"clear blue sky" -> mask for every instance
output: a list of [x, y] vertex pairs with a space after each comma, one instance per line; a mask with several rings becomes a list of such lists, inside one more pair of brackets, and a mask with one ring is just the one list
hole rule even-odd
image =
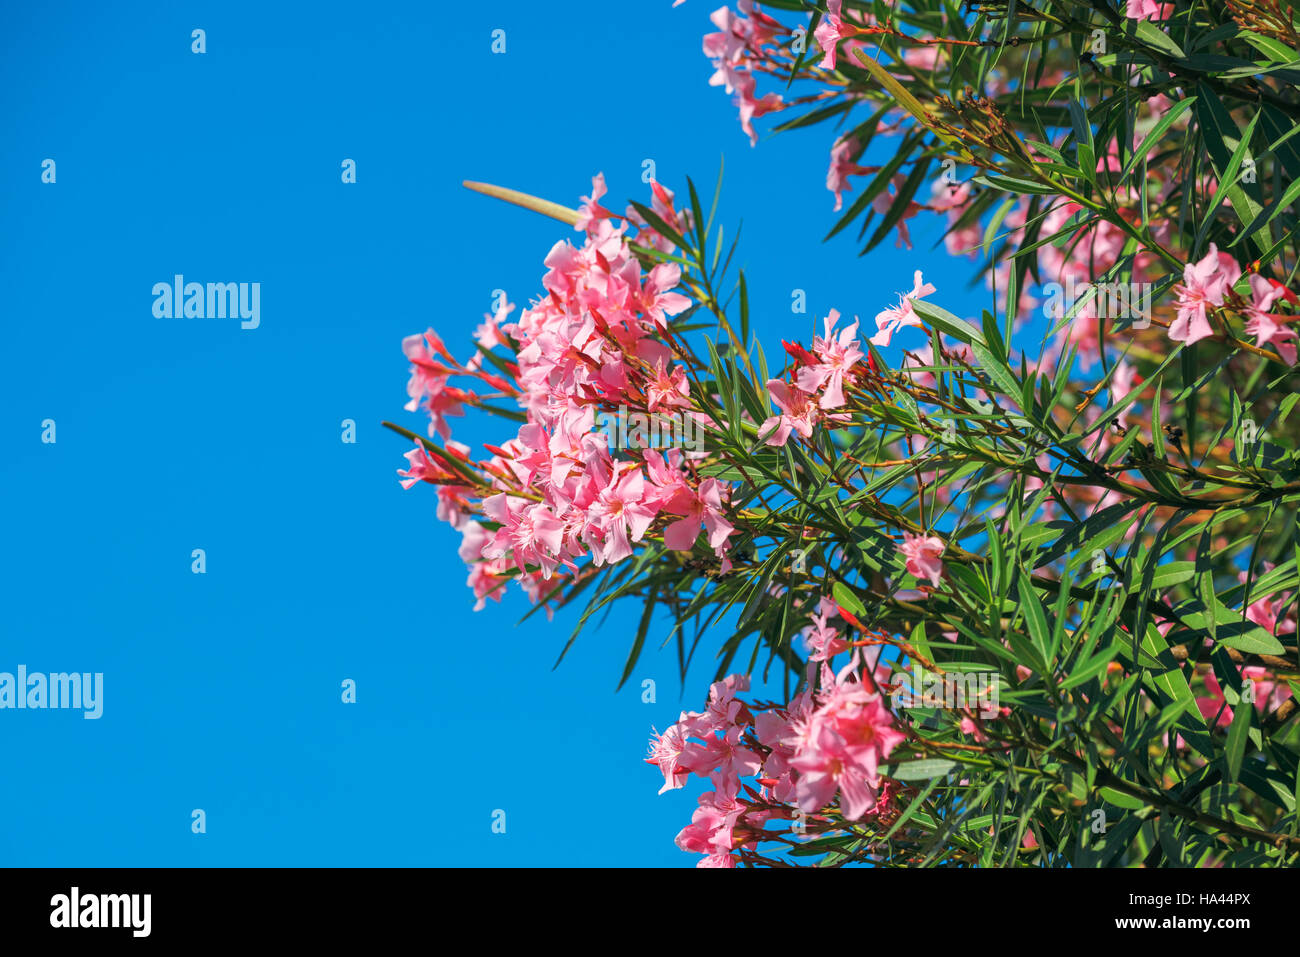
[[[819, 242], [834, 220], [824, 183], [832, 129], [797, 130], [750, 146], [699, 48], [716, 0], [481, 4], [9, 3], [0, 14], [0, 109], [7, 135], [0, 161], [4, 346], [0, 351], [1, 670], [103, 672], [104, 717], [92, 722], [70, 711], [0, 711], [6, 786], [0, 790], [0, 863], [15, 865], [694, 865], [671, 841], [695, 807], [691, 792], [657, 795], [659, 774], [641, 762], [650, 730], [701, 704], [713, 668], [710, 647], [682, 691], [672, 648], [649, 647], [628, 686], [613, 694], [639, 608], [625, 607], [582, 636], [558, 671], [551, 669], [575, 615], [514, 625], [527, 607], [519, 597], [474, 614], [455, 533], [436, 521], [430, 488], [402, 492], [394, 476], [408, 443], [378, 426], [385, 418], [424, 428], [403, 406], [406, 369], [399, 340], [432, 324], [462, 354], [496, 287], [522, 305], [540, 290], [543, 255], [568, 227], [462, 190], [462, 178], [501, 183], [573, 205], [603, 170], [614, 209], [646, 196], [641, 162], [653, 158], [662, 182], [683, 192], [687, 173], [707, 192], [726, 153], [722, 222], [745, 221], [738, 259], [749, 275], [755, 326], [774, 356], [781, 337], [805, 339], [829, 307], [868, 319], [907, 288], [918, 266], [941, 288], [933, 300], [962, 315], [984, 297], [958, 288], [971, 271], [931, 248], [938, 232], [920, 226], [915, 254], [883, 247], [860, 259], [851, 237]], [[179, 272], [191, 280], [261, 282], [261, 325], [154, 318], [151, 287]], [[455, 437], [474, 443], [505, 439], [502, 423], [467, 420]], [[808, 290], [809, 315], [789, 314], [794, 287]], [[641, 679], [658, 681], [658, 703], [641, 703]], [[340, 183], [342, 159], [357, 161], [358, 183]], [[356, 445], [339, 441], [343, 418], [358, 422]], [[342, 679], [357, 681], [358, 703], [340, 702]], [[206, 549], [207, 574], [191, 574], [193, 548]], [[56, 420], [57, 444], [41, 444], [42, 420]], [[493, 29], [506, 30], [507, 53], [490, 53]], [[206, 30], [207, 53], [191, 53], [192, 29]], [[194, 808], [206, 811], [207, 834], [190, 833]], [[41, 183], [43, 159], [56, 160], [57, 183]], [[507, 811], [506, 834], [491, 833], [493, 810]]]

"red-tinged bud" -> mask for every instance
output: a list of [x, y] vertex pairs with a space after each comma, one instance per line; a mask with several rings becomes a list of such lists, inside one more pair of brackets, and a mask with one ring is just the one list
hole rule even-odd
[[572, 347], [567, 350], [567, 357], [583, 363], [595, 370], [599, 371], [602, 367], [599, 361], [589, 356], [575, 347]]
[[1268, 281], [1274, 288], [1280, 290], [1283, 297], [1287, 302], [1294, 304], [1298, 301], [1296, 293], [1289, 289], [1282, 283], [1269, 277]]
[[435, 353], [448, 361], [455, 367], [459, 368], [460, 364], [451, 354], [439, 336], [431, 329], [425, 333], [425, 338], [431, 348]]
[[480, 462], [479, 466], [481, 470], [504, 482], [508, 483], [514, 481], [514, 477], [504, 468], [496, 466], [489, 462]]
[[595, 255], [598, 263], [603, 271], [607, 273], [610, 272], [610, 267], [606, 258], [601, 254], [599, 250], [595, 250]]
[[434, 360], [423, 358], [414, 358], [410, 360], [412, 364], [419, 367], [439, 375], [445, 376], [449, 376], [453, 374], [455, 370], [449, 368], [442, 363]]
[[782, 340], [782, 343], [787, 352], [803, 365], [816, 365], [818, 360], [813, 356], [799, 343]]
[[500, 391], [509, 392], [513, 392], [517, 391], [515, 386], [508, 382], [500, 376], [485, 373], [481, 376], [482, 380]]
[[879, 375], [880, 371], [876, 361], [874, 353], [869, 352], [867, 357], [868, 361], [868, 367], [870, 371], [878, 375]]
[[498, 456], [504, 458], [511, 458], [510, 453], [497, 446], [486, 443], [484, 443], [483, 447], [495, 456]]
[[866, 627], [851, 613], [846, 610], [843, 606], [836, 603], [839, 615], [847, 622], [855, 627], [862, 632], [867, 632]]

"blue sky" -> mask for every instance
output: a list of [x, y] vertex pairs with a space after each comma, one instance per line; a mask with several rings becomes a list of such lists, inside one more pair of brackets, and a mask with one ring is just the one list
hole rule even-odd
[[[8, 5], [0, 14], [0, 103], [9, 145], [0, 157], [5, 348], [0, 353], [2, 539], [0, 670], [103, 672], [104, 715], [94, 722], [69, 711], [0, 710], [8, 783], [0, 796], [0, 863], [12, 865], [596, 865], [693, 866], [672, 841], [695, 805], [686, 791], [657, 796], [658, 772], [642, 763], [648, 731], [703, 703], [713, 647], [681, 690], [673, 650], [649, 646], [627, 687], [614, 692], [640, 608], [626, 606], [584, 633], [558, 670], [551, 670], [575, 615], [514, 625], [527, 608], [519, 596], [474, 614], [455, 532], [435, 521], [432, 491], [396, 484], [408, 443], [378, 426], [386, 418], [423, 430], [420, 418], [406, 412], [401, 337], [432, 325], [462, 354], [496, 287], [522, 305], [539, 291], [545, 253], [569, 228], [463, 190], [461, 179], [487, 180], [573, 205], [603, 170], [614, 209], [646, 196], [642, 160], [654, 159], [661, 182], [684, 193], [685, 174], [710, 192], [722, 153], [727, 163], [719, 221], [744, 224], [738, 260], [748, 273], [754, 325], [772, 356], [781, 337], [806, 339], [829, 307], [869, 319], [925, 268], [943, 307], [963, 315], [985, 297], [959, 289], [971, 272], [934, 249], [934, 224], [918, 227], [915, 253], [883, 247], [860, 259], [851, 236], [820, 243], [834, 219], [824, 183], [832, 129], [818, 126], [749, 144], [699, 47], [712, 3], [603, 2], [539, 5], [165, 3]], [[198, 282], [261, 282], [261, 323], [154, 318], [151, 286], [178, 273]], [[505, 423], [465, 420], [455, 437], [474, 444], [506, 438]], [[808, 315], [790, 315], [791, 289], [808, 291]], [[191, 574], [192, 549], [206, 550], [207, 574]], [[340, 183], [343, 159], [357, 161], [357, 183]], [[657, 681], [657, 703], [641, 703], [642, 679]], [[490, 53], [492, 30], [506, 30], [506, 54]], [[343, 679], [357, 682], [357, 704], [340, 702]], [[356, 420], [357, 443], [340, 441], [342, 419]], [[193, 29], [206, 30], [207, 53], [191, 53]], [[192, 810], [205, 810], [207, 833], [191, 833]], [[57, 443], [41, 443], [43, 420], [56, 421]], [[44, 159], [56, 160], [56, 183], [40, 182]], [[493, 810], [506, 811], [506, 834], [491, 832]]]

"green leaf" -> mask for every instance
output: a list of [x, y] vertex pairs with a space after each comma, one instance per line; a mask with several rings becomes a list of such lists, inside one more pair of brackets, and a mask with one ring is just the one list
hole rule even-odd
[[835, 601], [843, 608], [860, 619], [867, 614], [866, 608], [854, 592], [846, 584], [836, 581], [832, 587], [832, 594]]
[[[1244, 136], [1236, 126], [1229, 112], [1209, 86], [1201, 80], [1198, 84], [1196, 111], [1204, 143], [1219, 181], [1215, 204], [1225, 198], [1231, 200], [1233, 211], [1243, 226], [1247, 227], [1258, 218], [1262, 207], [1256, 196], [1258, 189], [1246, 190], [1237, 178], [1236, 173], [1249, 149], [1249, 136]], [[1259, 231], [1260, 237], [1254, 241], [1261, 252], [1274, 242], [1266, 225], [1261, 224]], [[1250, 123], [1249, 131], [1253, 131], [1260, 113]]]
[[1247, 739], [1247, 733], [1250, 727], [1253, 708], [1249, 703], [1239, 702], [1234, 711], [1234, 716], [1228, 732], [1224, 756], [1227, 777], [1230, 782], [1236, 783], [1240, 774]]
[[692, 249], [690, 244], [675, 230], [666, 223], [653, 209], [635, 201], [630, 201], [630, 204], [637, 212], [654, 230], [680, 248], [686, 250]]
[[1038, 671], [1045, 673], [1051, 671], [1054, 658], [1051, 637], [1045, 611], [1026, 572], [1018, 569], [1018, 598], [1039, 662]]
[[1116, 642], [1111, 644], [1087, 660], [1077, 665], [1071, 670], [1067, 679], [1063, 681], [1061, 687], [1066, 690], [1076, 687], [1089, 681], [1101, 673], [1120, 651], [1120, 647]]
[[1148, 660], [1141, 663], [1148, 668], [1152, 682], [1162, 693], [1166, 702], [1175, 704], [1183, 709], [1176, 723], [1186, 741], [1208, 760], [1214, 760], [1214, 749], [1204, 722], [1179, 662], [1175, 659], [1155, 625], [1151, 623], [1146, 628], [1141, 647]]
[[1272, 60], [1281, 63], [1293, 63], [1297, 58], [1297, 53], [1278, 39], [1261, 35], [1248, 30], [1243, 30], [1237, 35]]
[[1095, 181], [1096, 157], [1092, 130], [1085, 107], [1078, 99], [1072, 99], [1068, 105], [1074, 135], [1078, 168], [1091, 180]]
[[1098, 793], [1105, 802], [1120, 807], [1133, 810], [1140, 809], [1146, 806], [1145, 802], [1139, 798], [1113, 788], [1103, 786], [1098, 789]]
[[1128, 21], [1129, 25], [1134, 27], [1137, 38], [1149, 46], [1161, 52], [1180, 59], [1185, 57], [1184, 51], [1178, 44], [1152, 22], [1144, 20]]
[[634, 642], [625, 665], [622, 675], [615, 690], [621, 690], [631, 674], [638, 660], [644, 644], [658, 595], [658, 588], [652, 588], [644, 608]]
[[932, 326], [966, 344], [979, 343], [982, 347], [987, 345], [982, 332], [970, 323], [960, 319], [939, 307], [920, 299], [913, 299], [912, 304], [914, 311]]
[[1190, 96], [1177, 102], [1166, 111], [1148, 133], [1130, 158], [1122, 171], [1121, 176], [1127, 178], [1136, 165], [1159, 143], [1161, 138], [1169, 129], [1196, 101], [1196, 96]]

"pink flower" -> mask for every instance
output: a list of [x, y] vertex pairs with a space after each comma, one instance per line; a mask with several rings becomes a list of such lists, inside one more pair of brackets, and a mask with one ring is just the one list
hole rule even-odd
[[737, 18], [728, 7], [724, 6], [710, 14], [710, 21], [719, 28], [719, 32], [706, 34], [703, 39], [703, 52], [714, 63], [715, 72], [708, 81], [710, 86], [723, 86], [727, 94], [735, 91], [743, 75], [741, 71], [747, 53], [747, 43], [744, 34], [746, 20]]
[[[709, 478], [700, 484], [698, 491], [690, 497], [685, 507], [684, 517], [668, 526], [664, 532], [664, 545], [670, 549], [678, 551], [690, 551], [693, 547], [702, 523], [707, 531], [709, 546], [719, 548], [736, 529], [724, 517], [721, 498], [722, 488], [716, 478]], [[677, 511], [670, 506], [669, 511]]]
[[592, 557], [596, 564], [617, 562], [632, 554], [632, 543], [640, 541], [655, 518], [656, 511], [645, 504], [646, 490], [642, 470], [625, 470], [620, 475], [616, 475], [600, 493], [598, 499], [588, 510], [588, 518], [603, 540], [599, 545], [592, 545]]
[[[1113, 402], [1118, 402], [1129, 396], [1143, 381], [1130, 364], [1124, 360], [1119, 360], [1116, 365], [1110, 381], [1110, 392]], [[1131, 405], [1127, 408], [1132, 411], [1135, 406]]]
[[744, 703], [735, 696], [739, 692], [744, 692], [750, 690], [750, 676], [743, 674], [732, 674], [711, 684], [708, 705], [703, 716], [709, 723], [710, 730], [720, 730], [725, 731], [736, 725], [748, 725], [751, 720]]
[[865, 174], [871, 171], [853, 161], [853, 157], [859, 150], [858, 140], [850, 136], [845, 136], [834, 144], [831, 151], [831, 159], [826, 181], [827, 189], [833, 192], [835, 196], [833, 211], [839, 211], [842, 207], [842, 193], [853, 189], [848, 182], [848, 176]]
[[519, 572], [524, 572], [527, 565], [537, 565], [542, 569], [543, 577], [549, 579], [560, 561], [564, 526], [547, 506], [516, 499], [513, 504], [505, 493], [483, 499], [483, 512], [487, 518], [502, 525], [491, 540], [483, 545], [483, 558], [496, 559], [511, 555]]
[[809, 721], [802, 747], [790, 764], [800, 775], [796, 785], [798, 805], [808, 814], [827, 806], [838, 792], [841, 813], [849, 820], [856, 820], [875, 807], [880, 780], [878, 767], [905, 736], [897, 727], [893, 715], [884, 705], [880, 696], [856, 681], [837, 680]]
[[[477, 327], [474, 334], [475, 341], [486, 350], [490, 350], [499, 345], [504, 346], [507, 341], [502, 337], [499, 327], [507, 318], [510, 312], [514, 310], [516, 304], [507, 302], [502, 304], [494, 315], [484, 314], [484, 322]], [[483, 358], [480, 352], [476, 352], [466, 364], [468, 369], [479, 369]]]
[[820, 22], [814, 33], [817, 44], [825, 55], [818, 65], [825, 69], [835, 69], [836, 61], [836, 45], [843, 37], [842, 0], [828, 0], [827, 5], [828, 13]]
[[[881, 191], [871, 202], [872, 209], [883, 215], [887, 215], [894, 204], [895, 200], [906, 181], [904, 174], [896, 174], [890, 181], [888, 190]], [[914, 201], [909, 201], [896, 225], [899, 235], [896, 247], [911, 250], [912, 246], [907, 220], [914, 217], [923, 207]]]
[[737, 800], [738, 782], [730, 783], [720, 776], [714, 776], [715, 790], [699, 796], [699, 805], [692, 817], [692, 823], [677, 836], [676, 843], [683, 850], [707, 855], [701, 866], [731, 866], [721, 861], [723, 856], [730, 857], [729, 853], [734, 845], [733, 831], [742, 814], [748, 810], [748, 805]]
[[452, 371], [435, 360], [435, 349], [443, 345], [431, 328], [424, 334], [416, 334], [402, 338], [402, 351], [412, 363], [411, 374], [407, 389], [410, 400], [404, 408], [408, 411], [415, 411], [421, 398], [433, 388], [441, 385]]
[[702, 775], [714, 769], [726, 780], [730, 781], [746, 776], [757, 774], [761, 766], [761, 759], [756, 753], [742, 744], [742, 729], [734, 726], [726, 730], [722, 738], [713, 733], [704, 739], [704, 748], [697, 750], [692, 758], [692, 770]]
[[752, 125], [752, 120], [771, 112], [783, 109], [785, 105], [781, 96], [776, 93], [768, 93], [759, 99], [754, 97], [756, 82], [752, 74], [745, 73], [738, 81], [736, 101], [739, 107], [742, 130], [751, 138], [751, 146], [756, 145], [758, 136]]
[[[1289, 685], [1283, 681], [1277, 681], [1267, 669], [1259, 666], [1250, 666], [1240, 669], [1245, 692], [1245, 682], [1253, 683], [1254, 707], [1261, 715], [1283, 704], [1291, 694]], [[1226, 704], [1226, 700], [1217, 677], [1211, 668], [1203, 678], [1208, 695], [1195, 698], [1198, 709], [1206, 721], [1215, 721], [1215, 727], [1227, 727], [1233, 722], [1234, 710]]]
[[959, 725], [961, 733], [972, 736], [978, 742], [983, 742], [987, 737], [983, 732], [975, 720], [967, 716], [963, 716], [960, 721]]
[[816, 393], [825, 385], [825, 390], [819, 401], [820, 408], [827, 410], [842, 407], [845, 403], [843, 388], [844, 378], [864, 356], [857, 343], [858, 322], [856, 321], [836, 335], [833, 331], [840, 314], [832, 308], [825, 320], [825, 336], [814, 337], [812, 352], [819, 361], [816, 365], [806, 367], [800, 370], [797, 380], [798, 389], [808, 393]]
[[1247, 320], [1246, 331], [1256, 337], [1258, 344], [1262, 346], [1271, 342], [1277, 350], [1280, 357], [1289, 365], [1295, 365], [1297, 357], [1297, 348], [1293, 340], [1297, 338], [1296, 330], [1282, 323], [1293, 321], [1293, 317], [1281, 317], [1270, 314], [1268, 310], [1287, 294], [1286, 287], [1253, 273], [1249, 278], [1253, 299], [1246, 309]]
[[809, 438], [820, 413], [814, 397], [780, 379], [771, 379], [766, 383], [770, 397], [782, 414], [766, 419], [759, 428], [759, 436], [766, 436], [766, 445], [779, 447], [784, 446], [792, 431], [805, 438]]
[[592, 180], [592, 192], [590, 197], [585, 196], [581, 198], [583, 202], [579, 207], [579, 218], [574, 226], [575, 230], [585, 232], [591, 229], [596, 222], [601, 219], [607, 219], [613, 215], [609, 210], [600, 205], [598, 201], [607, 191], [605, 180], [602, 173], [597, 173]]
[[404, 454], [410, 463], [407, 470], [397, 470], [398, 476], [406, 476], [400, 480], [401, 487], [408, 490], [420, 481], [434, 481], [446, 477], [447, 473], [429, 455], [422, 444], [417, 443], [414, 449]]
[[449, 438], [451, 431], [445, 416], [460, 416], [464, 414], [462, 403], [468, 393], [447, 385], [447, 380], [454, 370], [437, 361], [435, 356], [454, 362], [445, 346], [431, 328], [425, 334], [408, 336], [402, 340], [403, 351], [412, 364], [407, 389], [409, 400], [405, 407], [406, 411], [415, 411], [422, 404], [431, 417], [429, 434]]
[[805, 642], [810, 650], [808, 661], [827, 661], [850, 647], [850, 643], [844, 638], [840, 630], [830, 625], [828, 621], [830, 615], [819, 614], [812, 617], [813, 624], [804, 629], [802, 633]]
[[657, 766], [664, 776], [665, 781], [658, 793], [662, 794], [669, 790], [681, 788], [691, 773], [690, 768], [680, 768], [679, 764], [684, 750], [687, 744], [687, 736], [679, 724], [674, 724], [662, 734], [655, 732], [651, 740], [649, 756], [645, 759], [647, 763]]
[[[1275, 636], [1279, 633], [1279, 614], [1291, 604], [1292, 596], [1284, 592], [1275, 599], [1268, 597], [1258, 599], [1250, 603], [1243, 616]], [[1240, 582], [1245, 584], [1249, 576], [1244, 571], [1237, 576]], [[1273, 563], [1265, 562], [1263, 571], [1267, 573], [1274, 568]], [[1282, 624], [1287, 624], [1286, 619], [1282, 619]]]
[[919, 71], [933, 71], [935, 67], [946, 59], [944, 50], [936, 44], [928, 44], [922, 46], [909, 48], [903, 52], [902, 59], [907, 65]]
[[1200, 262], [1185, 266], [1183, 285], [1176, 286], [1178, 312], [1168, 331], [1169, 340], [1190, 344], [1213, 335], [1207, 316], [1207, 306], [1222, 306], [1226, 293], [1241, 275], [1241, 270], [1229, 254], [1220, 252], [1212, 241], [1206, 255]]
[[1127, 0], [1126, 15], [1129, 19], [1144, 19], [1167, 20], [1172, 17], [1175, 6], [1171, 3], [1162, 3], [1157, 0]]
[[465, 522], [468, 514], [472, 509], [468, 497], [475, 491], [469, 487], [440, 484], [437, 489], [438, 503], [436, 513], [439, 520], [447, 522], [453, 528], [459, 529]]
[[932, 585], [937, 586], [943, 573], [943, 565], [940, 559], [944, 552], [945, 546], [942, 540], [933, 536], [914, 535], [904, 532], [904, 542], [897, 548], [906, 558], [906, 571], [918, 579], [929, 579]]
[[914, 312], [913, 301], [927, 296], [935, 292], [936, 288], [931, 284], [923, 282], [922, 270], [915, 270], [914, 275], [914, 289], [905, 295], [900, 294], [898, 305], [881, 311], [875, 318], [879, 332], [869, 340], [876, 346], [888, 346], [894, 334], [902, 328], [920, 326], [921, 322]]
[[645, 315], [653, 321], [659, 331], [666, 329], [667, 317], [677, 315], [689, 307], [692, 302], [686, 296], [670, 291], [680, 284], [680, 267], [674, 263], [661, 263], [653, 268], [642, 284], [639, 290], [634, 291], [636, 305], [640, 306]]

